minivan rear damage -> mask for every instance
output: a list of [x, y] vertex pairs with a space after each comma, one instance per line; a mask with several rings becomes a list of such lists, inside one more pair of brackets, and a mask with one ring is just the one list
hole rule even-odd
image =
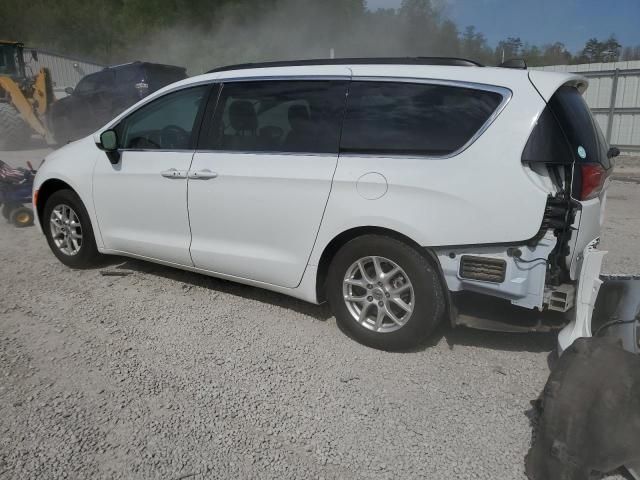
[[[587, 83], [574, 79], [556, 89], [551, 97], [546, 99], [530, 76], [531, 83], [546, 103], [540, 114], [524, 147], [521, 160], [527, 175], [542, 188], [546, 189], [548, 196], [539, 231], [533, 238], [517, 243], [458, 248], [447, 247], [435, 249], [451, 294], [452, 305], [451, 324], [491, 330], [514, 331], [544, 331], [565, 327], [559, 335], [560, 351], [564, 350], [577, 338], [591, 335], [591, 315], [601, 282], [599, 278], [602, 260], [606, 252], [597, 250], [609, 178], [614, 166], [613, 159], [619, 152], [609, 148], [600, 129], [582, 97]], [[495, 298], [494, 308], [468, 308], [474, 297], [468, 292], [480, 293]], [[511, 306], [520, 307], [536, 311], [525, 314]], [[482, 297], [482, 304], [492, 303], [491, 299]]]

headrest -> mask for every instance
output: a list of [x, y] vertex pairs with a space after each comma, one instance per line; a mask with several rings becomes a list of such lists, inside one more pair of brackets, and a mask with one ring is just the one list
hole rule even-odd
[[292, 105], [288, 111], [288, 116], [289, 122], [296, 121], [305, 120], [309, 120], [310, 117], [308, 108], [304, 105]]
[[249, 100], [235, 100], [231, 105], [229, 109], [229, 119], [232, 128], [237, 131], [254, 131], [257, 129], [258, 123], [257, 115], [253, 105]]

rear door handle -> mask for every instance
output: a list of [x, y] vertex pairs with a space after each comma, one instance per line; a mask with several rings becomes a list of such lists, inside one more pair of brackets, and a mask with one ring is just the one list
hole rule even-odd
[[215, 172], [212, 172], [212, 171], [208, 169], [207, 169], [202, 170], [189, 172], [188, 177], [190, 179], [199, 179], [206, 180], [215, 178], [219, 175]]
[[174, 168], [170, 168], [172, 169], [166, 170], [161, 172], [161, 175], [166, 178], [174, 178], [178, 179], [187, 178], [187, 172], [185, 171], [178, 170]]

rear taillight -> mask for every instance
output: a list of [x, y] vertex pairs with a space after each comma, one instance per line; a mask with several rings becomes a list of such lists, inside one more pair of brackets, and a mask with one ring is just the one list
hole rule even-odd
[[579, 200], [583, 201], [593, 199], [600, 195], [607, 179], [609, 172], [603, 168], [600, 164], [582, 164], [577, 166], [580, 170], [580, 176], [581, 182], [579, 190]]

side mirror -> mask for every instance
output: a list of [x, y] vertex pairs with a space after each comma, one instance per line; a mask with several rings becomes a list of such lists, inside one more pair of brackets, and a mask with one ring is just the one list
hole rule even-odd
[[100, 136], [100, 143], [98, 146], [101, 150], [105, 151], [110, 162], [114, 165], [118, 163], [120, 159], [120, 155], [118, 151], [118, 140], [116, 132], [113, 130], [107, 130], [102, 132]]
[[74, 88], [72, 87], [66, 87], [64, 90], [64, 92], [68, 95], [70, 95], [74, 92]]
[[620, 149], [616, 147], [610, 147], [607, 153], [607, 157], [610, 159], [617, 157], [621, 154]]
[[102, 150], [107, 151], [113, 151], [118, 149], [117, 135], [114, 130], [107, 130], [102, 132], [100, 136], [100, 146]]

